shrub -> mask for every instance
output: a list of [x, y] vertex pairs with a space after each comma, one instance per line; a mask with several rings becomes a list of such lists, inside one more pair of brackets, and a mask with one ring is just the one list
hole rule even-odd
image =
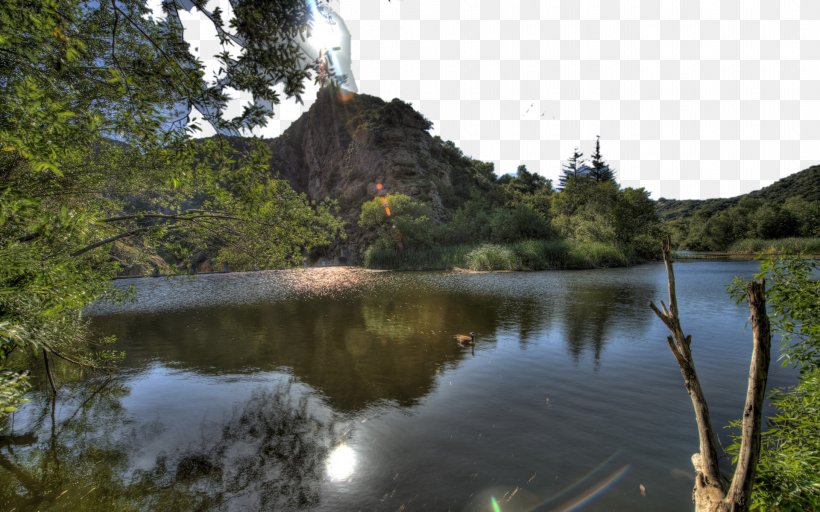
[[560, 240], [526, 240], [517, 243], [513, 247], [516, 254], [523, 268], [529, 270], [544, 270], [574, 268], [575, 266], [570, 259], [568, 242]]
[[465, 261], [467, 268], [474, 270], [514, 270], [520, 267], [518, 260], [514, 252], [509, 248], [503, 246], [492, 244], [484, 244], [466, 254]]
[[545, 219], [529, 206], [525, 205], [520, 205], [513, 208], [499, 208], [494, 211], [489, 219], [490, 235], [491, 240], [498, 243], [511, 242], [533, 238], [547, 238], [550, 234], [550, 225]]

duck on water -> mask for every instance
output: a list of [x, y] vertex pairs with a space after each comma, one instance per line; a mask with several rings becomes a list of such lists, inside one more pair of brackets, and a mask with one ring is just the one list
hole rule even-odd
[[460, 345], [465, 346], [470, 346], [474, 345], [477, 333], [473, 332], [470, 332], [469, 335], [459, 334], [454, 335], [453, 337]]

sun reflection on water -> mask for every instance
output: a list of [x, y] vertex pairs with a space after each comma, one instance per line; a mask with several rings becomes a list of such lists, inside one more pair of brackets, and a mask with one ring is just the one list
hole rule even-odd
[[351, 477], [355, 470], [357, 460], [355, 451], [346, 445], [342, 444], [332, 450], [326, 462], [326, 469], [328, 478], [332, 481], [343, 481], [347, 480]]

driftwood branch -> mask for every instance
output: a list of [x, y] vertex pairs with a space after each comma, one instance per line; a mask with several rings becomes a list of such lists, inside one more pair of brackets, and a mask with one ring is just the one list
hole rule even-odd
[[737, 465], [731, 483], [727, 486], [719, 471], [715, 432], [712, 428], [707, 403], [696, 373], [691, 351], [691, 336], [684, 336], [680, 323], [671, 254], [671, 242], [668, 236], [663, 245], [663, 256], [667, 272], [669, 293], [669, 308], [661, 301], [661, 309], [650, 303], [651, 308], [672, 333], [666, 340], [679, 365], [686, 389], [691, 399], [696, 418], [699, 436], [699, 452], [691, 457], [696, 473], [694, 496], [697, 511], [720, 512], [743, 512], [748, 511], [755, 469], [760, 453], [762, 408], [770, 360], [771, 342], [770, 324], [765, 307], [765, 283], [761, 281], [748, 283], [747, 291], [753, 334], [753, 349], [749, 372], [748, 386], [741, 431], [742, 436]]
[[655, 304], [650, 305], [655, 314], [661, 319], [671, 332], [668, 341], [671, 350], [677, 361], [684, 380], [685, 387], [691, 399], [697, 422], [700, 443], [699, 450], [701, 469], [700, 477], [704, 486], [718, 488], [722, 494], [725, 489], [723, 480], [720, 475], [716, 445], [716, 437], [713, 429], [705, 396], [698, 379], [690, 349], [691, 337], [685, 336], [680, 323], [676, 293], [674, 272], [672, 264], [670, 240], [668, 236], [663, 245], [663, 256], [667, 272], [669, 295], [669, 307], [662, 303], [663, 312]]

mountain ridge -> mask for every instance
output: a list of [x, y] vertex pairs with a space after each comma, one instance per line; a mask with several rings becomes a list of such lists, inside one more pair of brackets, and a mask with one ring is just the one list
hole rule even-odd
[[662, 220], [669, 221], [701, 213], [711, 216], [721, 211], [736, 205], [745, 197], [760, 199], [766, 201], [774, 201], [781, 202], [790, 197], [801, 197], [808, 201], [820, 201], [820, 165], [816, 165], [785, 177], [764, 188], [729, 198], [719, 198], [700, 200], [681, 200], [660, 198], [657, 202], [657, 211]]

